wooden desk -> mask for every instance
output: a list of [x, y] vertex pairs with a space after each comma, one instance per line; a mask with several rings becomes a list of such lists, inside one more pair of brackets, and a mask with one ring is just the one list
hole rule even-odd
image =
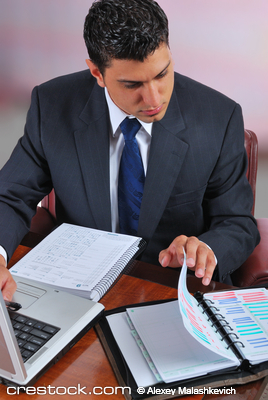
[[[105, 388], [106, 387], [115, 388], [119, 386], [111, 367], [97, 336], [94, 329], [91, 329], [59, 362], [52, 367], [40, 378], [34, 387], [56, 387], [59, 393], [64, 393], [64, 388], [73, 387], [86, 387], [84, 390], [88, 392], [92, 391], [93, 387]], [[135, 262], [129, 275], [123, 275], [113, 288], [103, 297], [101, 301], [108, 310], [123, 305], [178, 297], [176, 288], [179, 274], [178, 271], [170, 270], [166, 270], [143, 263], [139, 262]], [[236, 387], [237, 395], [233, 396], [194, 395], [185, 397], [188, 400], [222, 400], [224, 399], [233, 400], [238, 398], [246, 400], [253, 400], [261, 385], [262, 381], [258, 381], [251, 384]], [[97, 397], [95, 398], [125, 399], [119, 392], [117, 395], [86, 396], [82, 394], [73, 397], [81, 399]], [[20, 245], [10, 263], [10, 266], [25, 254], [30, 249]], [[189, 278], [190, 290], [200, 290], [200, 281], [193, 277]], [[0, 385], [0, 399], [10, 399], [5, 386]], [[150, 278], [156, 280], [166, 279], [165, 285], [154, 282], [150, 282]], [[25, 393], [20, 393], [20, 400], [29, 399], [29, 395]], [[61, 399], [70, 399], [70, 395], [60, 395]], [[30, 397], [35, 400], [40, 397], [37, 393]], [[219, 284], [213, 284], [212, 287], [223, 287]], [[161, 274], [165, 272], [165, 278], [161, 278]], [[43, 399], [49, 398], [47, 394]]]

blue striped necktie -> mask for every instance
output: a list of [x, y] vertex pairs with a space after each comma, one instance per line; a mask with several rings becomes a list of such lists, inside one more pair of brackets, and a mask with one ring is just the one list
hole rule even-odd
[[127, 118], [119, 125], [124, 136], [125, 141], [125, 145], [122, 153], [119, 172], [118, 193], [119, 220], [120, 232], [125, 234], [136, 235], [138, 228], [139, 216], [143, 192], [145, 177], [142, 161], [135, 135], [139, 130], [141, 125], [136, 118]]

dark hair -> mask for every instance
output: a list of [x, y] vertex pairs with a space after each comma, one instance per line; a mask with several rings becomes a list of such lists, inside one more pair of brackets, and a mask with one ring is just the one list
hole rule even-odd
[[110, 64], [113, 59], [123, 59], [143, 61], [159, 47], [163, 43], [169, 45], [168, 38], [169, 34], [168, 29], [168, 21], [166, 15], [156, 1], [152, 0], [98, 0], [93, 3], [85, 20], [84, 31], [84, 37], [90, 59], [98, 68], [103, 76], [106, 69]]

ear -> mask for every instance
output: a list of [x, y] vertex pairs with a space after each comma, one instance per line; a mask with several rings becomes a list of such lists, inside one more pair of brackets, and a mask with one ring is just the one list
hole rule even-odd
[[87, 59], [86, 60], [87, 65], [91, 72], [92, 76], [94, 76], [96, 78], [98, 85], [104, 88], [105, 86], [104, 80], [102, 75], [98, 68], [91, 60]]

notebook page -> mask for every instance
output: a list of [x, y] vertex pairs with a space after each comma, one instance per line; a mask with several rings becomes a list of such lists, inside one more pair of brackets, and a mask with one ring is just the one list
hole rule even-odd
[[122, 255], [137, 241], [136, 237], [118, 234], [67, 224], [62, 224], [33, 249], [14, 266], [10, 270], [13, 275], [24, 277], [52, 285], [61, 288], [74, 289], [78, 291], [90, 291], [111, 268]]
[[209, 350], [200, 344], [186, 329], [183, 324], [182, 317], [180, 313], [177, 300], [171, 302], [149, 306], [131, 308], [127, 309], [128, 314], [142, 341], [163, 380], [168, 383], [174, 381], [204, 375], [209, 372], [216, 371], [236, 365], [236, 361], [230, 360]]
[[262, 361], [268, 360], [268, 291], [263, 288], [258, 289], [245, 289], [234, 291], [229, 291], [214, 293], [209, 293], [204, 296], [205, 299], [211, 300], [230, 325], [237, 336], [238, 340], [242, 342], [244, 346], [241, 350], [247, 359], [253, 363], [258, 363]]
[[127, 319], [127, 315], [126, 311], [121, 313], [118, 313], [107, 316], [107, 320], [119, 347], [129, 367], [136, 382], [138, 387], [151, 386], [158, 383], [157, 379], [156, 379], [143, 356], [142, 352], [138, 350], [137, 344], [131, 333]]

